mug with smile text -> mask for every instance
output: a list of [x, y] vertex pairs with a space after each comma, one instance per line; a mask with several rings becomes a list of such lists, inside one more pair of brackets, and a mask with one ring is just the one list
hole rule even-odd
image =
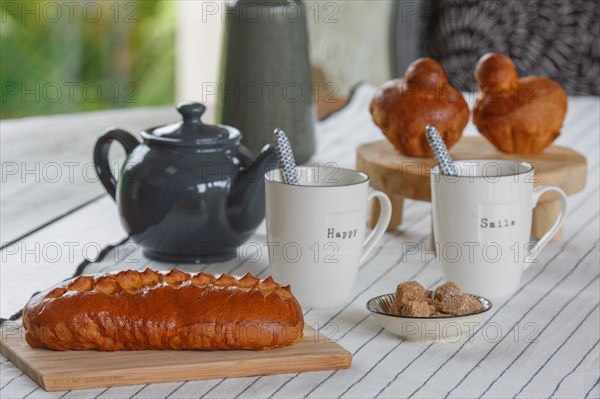
[[[507, 297], [517, 289], [523, 272], [536, 261], [536, 257], [562, 225], [566, 216], [566, 194], [560, 188], [553, 186], [542, 186], [534, 188], [534, 167], [530, 163], [505, 160], [465, 160], [453, 162], [459, 176], [442, 175], [437, 164], [431, 171], [432, 213], [436, 250], [446, 279], [455, 282], [466, 292], [493, 298]], [[561, 211], [550, 230], [536, 243], [531, 243], [532, 212], [542, 194], [549, 191], [556, 192], [561, 202]]]

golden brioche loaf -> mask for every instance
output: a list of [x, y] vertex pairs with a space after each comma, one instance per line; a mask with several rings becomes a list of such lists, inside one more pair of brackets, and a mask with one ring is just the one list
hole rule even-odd
[[448, 148], [452, 147], [460, 138], [469, 118], [469, 109], [461, 93], [449, 84], [444, 70], [438, 62], [430, 58], [422, 58], [414, 61], [409, 67], [403, 79], [397, 79], [386, 82], [376, 93], [370, 104], [370, 111], [374, 122], [400, 153], [410, 156], [423, 157], [433, 157], [425, 132], [427, 124], [436, 127]]
[[479, 88], [479, 93], [473, 112], [473, 121], [482, 135], [501, 151], [509, 153], [532, 154], [540, 153], [558, 137], [566, 114], [567, 106], [567, 96], [558, 83], [548, 78], [536, 76], [519, 78], [513, 63], [508, 56], [498, 53], [491, 53], [483, 56], [478, 62], [475, 73]]
[[35, 296], [28, 302], [23, 311], [23, 324], [26, 330], [26, 341], [33, 347], [43, 347], [56, 350], [142, 350], [146, 349], [165, 350], [187, 349], [206, 350], [233, 349], [266, 349], [290, 345], [302, 339], [304, 323], [302, 310], [289, 288], [280, 286], [270, 278], [260, 280], [248, 274], [240, 278], [225, 274], [213, 275], [204, 273], [190, 274], [174, 269], [165, 274], [146, 269], [144, 272], [129, 270], [113, 274], [82, 276], [67, 281]]

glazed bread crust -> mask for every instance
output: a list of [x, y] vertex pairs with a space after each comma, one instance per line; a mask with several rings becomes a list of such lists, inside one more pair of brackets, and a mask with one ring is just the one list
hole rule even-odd
[[511, 59], [504, 54], [492, 53], [482, 57], [476, 66], [475, 74], [479, 87], [479, 94], [473, 110], [473, 122], [481, 133], [485, 137], [498, 149], [506, 153], [529, 154], [539, 154], [559, 136], [567, 110], [567, 96], [558, 83], [545, 77], [533, 76], [519, 78]]
[[141, 271], [128, 270], [114, 274], [80, 276], [36, 295], [28, 302], [23, 311], [23, 324], [26, 331], [26, 341], [34, 348], [41, 347], [57, 350], [175, 350], [184, 349], [207, 350], [240, 349], [261, 350], [294, 344], [302, 339], [304, 323], [302, 309], [289, 288], [275, 283], [270, 277], [262, 281], [248, 274], [242, 277], [201, 273], [191, 274], [174, 269], [165, 274], [148, 269]]
[[409, 67], [404, 78], [391, 80], [387, 82], [377, 91], [370, 104], [370, 112], [374, 122], [399, 152], [405, 155], [417, 157], [433, 157], [425, 133], [427, 124], [436, 127], [447, 147], [451, 148], [461, 137], [470, 115], [468, 106], [461, 93], [449, 84], [445, 73], [441, 65], [431, 58], [421, 58], [413, 62]]

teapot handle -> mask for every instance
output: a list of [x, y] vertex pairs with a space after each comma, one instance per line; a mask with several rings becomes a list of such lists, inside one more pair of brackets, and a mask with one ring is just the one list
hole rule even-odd
[[101, 182], [109, 194], [116, 200], [116, 187], [117, 181], [110, 169], [108, 157], [110, 145], [111, 145], [114, 139], [123, 146], [128, 156], [140, 143], [133, 135], [123, 130], [115, 128], [108, 128], [104, 133], [97, 141], [94, 150], [94, 162], [96, 172]]

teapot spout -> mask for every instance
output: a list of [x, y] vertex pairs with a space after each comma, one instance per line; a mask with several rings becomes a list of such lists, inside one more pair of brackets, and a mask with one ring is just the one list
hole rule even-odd
[[277, 160], [275, 151], [272, 145], [268, 145], [263, 148], [260, 154], [252, 164], [243, 170], [236, 176], [227, 200], [227, 217], [229, 224], [234, 231], [241, 234], [253, 232], [263, 220], [265, 216], [265, 186], [264, 175], [271, 170], [277, 167]]

